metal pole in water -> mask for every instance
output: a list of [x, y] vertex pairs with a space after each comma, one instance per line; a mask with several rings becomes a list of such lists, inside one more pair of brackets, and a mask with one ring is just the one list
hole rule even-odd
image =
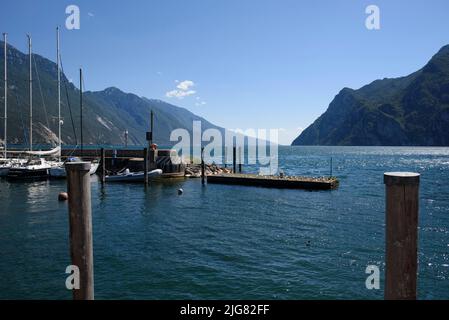
[[241, 147], [239, 147], [238, 161], [239, 165], [239, 173], [242, 173], [242, 160]]
[[149, 161], [151, 169], [154, 169], [155, 167], [154, 161], [155, 159], [155, 150], [153, 147], [153, 140], [154, 120], [154, 114], [152, 109], [150, 112], [150, 131], [145, 135], [147, 135], [146, 138], [148, 142], [149, 154]]
[[233, 173], [236, 173], [236, 148], [234, 145], [233, 150]]
[[148, 148], [144, 148], [143, 152], [144, 160], [144, 184], [147, 185], [148, 183], [148, 169], [149, 171], [148, 164]]
[[225, 146], [224, 149], [224, 167], [227, 168], [227, 146]]
[[79, 268], [80, 284], [80, 289], [73, 289], [73, 300], [94, 300], [94, 294], [93, 259], [92, 231], [91, 193], [91, 186], [89, 170], [91, 166], [91, 162], [74, 162], [72, 163], [66, 163], [68, 195], [69, 218], [70, 230], [70, 243], [71, 263]]
[[6, 160], [7, 156], [7, 87], [8, 89], [7, 80], [7, 33], [3, 33], [4, 39], [4, 157]]
[[204, 147], [201, 147], [201, 179], [203, 186], [205, 183], [205, 171], [204, 154]]
[[80, 141], [81, 158], [83, 155], [83, 98], [82, 93], [83, 89], [82, 82], [82, 70], [81, 67], [79, 71], [80, 81]]
[[150, 141], [150, 147], [153, 142], [153, 138], [154, 122], [154, 115], [153, 110], [151, 110], [150, 117], [150, 130], [151, 134]]
[[384, 183], [386, 187], [386, 260], [385, 283], [385, 299], [392, 300], [413, 300], [417, 298], [417, 250], [418, 228], [419, 200], [419, 192], [420, 174], [408, 172], [388, 172], [384, 174]]
[[33, 115], [33, 111], [32, 104], [33, 102], [32, 95], [32, 46], [31, 36], [27, 35], [28, 39], [29, 53], [29, 137], [30, 151], [32, 151], [32, 147], [33, 141], [32, 143], [33, 137], [32, 123]]
[[106, 170], [105, 155], [105, 149], [103, 148], [101, 148], [101, 164], [102, 168], [101, 177], [101, 182], [104, 183], [105, 183]]
[[61, 102], [60, 77], [60, 42], [59, 31], [59, 27], [57, 27], [57, 68], [58, 96], [58, 137], [59, 155], [58, 159], [60, 163], [61, 161]]

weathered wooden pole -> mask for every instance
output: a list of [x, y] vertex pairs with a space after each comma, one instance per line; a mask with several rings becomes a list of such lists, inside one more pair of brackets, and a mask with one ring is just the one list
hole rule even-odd
[[101, 182], [104, 183], [105, 183], [106, 170], [105, 153], [105, 149], [103, 148], [101, 148], [101, 163], [102, 167], [101, 176]]
[[65, 164], [67, 172], [68, 199], [70, 232], [70, 243], [71, 263], [79, 268], [80, 282], [80, 289], [73, 289], [73, 300], [94, 300], [94, 294], [93, 257], [92, 232], [91, 195], [91, 186], [89, 170], [91, 166], [91, 162], [74, 162]]
[[204, 154], [204, 147], [201, 147], [201, 179], [203, 186], [205, 183], [205, 171]]
[[152, 170], [153, 169], [156, 167], [155, 163], [155, 151], [156, 151], [153, 147], [153, 141], [154, 121], [154, 114], [152, 109], [150, 112], [150, 130], [151, 131], [147, 132], [147, 137], [149, 152], [149, 164]]
[[227, 168], [227, 148], [225, 145], [224, 152], [224, 167]]
[[79, 74], [80, 80], [79, 78], [80, 84], [80, 146], [81, 158], [82, 158], [84, 154], [83, 143], [84, 143], [83, 136], [83, 81], [82, 70], [80, 67]]
[[233, 173], [236, 173], [236, 148], [234, 145], [233, 150]]
[[112, 151], [112, 167], [115, 168], [117, 155], [117, 151], [118, 150], [114, 149]]
[[239, 147], [238, 160], [239, 158], [238, 164], [239, 162], [239, 173], [243, 172], [242, 171], [242, 164], [241, 151], [241, 147]]
[[418, 228], [419, 196], [419, 190], [420, 174], [407, 172], [388, 172], [384, 174], [384, 182], [386, 186], [386, 260], [385, 283], [384, 299], [393, 300], [412, 300], [417, 298], [417, 250]]
[[144, 148], [143, 152], [144, 156], [144, 184], [147, 185], [148, 183], [148, 170], [149, 172], [148, 163], [148, 148]]

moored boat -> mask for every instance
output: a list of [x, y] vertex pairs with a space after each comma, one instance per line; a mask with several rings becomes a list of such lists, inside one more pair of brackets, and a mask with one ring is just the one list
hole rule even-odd
[[36, 180], [47, 179], [49, 176], [49, 169], [51, 168], [51, 164], [46, 161], [46, 160], [42, 158], [36, 159], [30, 159], [24, 164], [10, 167], [7, 174], [7, 178], [11, 180]]
[[[143, 181], [144, 177], [144, 172], [131, 172], [127, 168], [123, 173], [119, 173], [115, 175], [109, 175], [105, 176], [106, 183], [107, 182], [128, 182]], [[148, 174], [148, 179], [153, 179], [158, 177], [162, 175], [162, 170], [160, 169], [154, 169], [156, 170], [149, 171]]]
[[10, 169], [10, 168], [15, 167], [22, 165], [28, 161], [24, 159], [12, 158], [8, 158], [6, 159], [0, 159], [0, 177], [5, 177], [7, 176]]
[[[59, 162], [54, 165], [49, 169], [49, 173], [50, 177], [55, 178], [66, 178], [67, 174], [66, 175], [65, 164], [67, 162], [71, 162], [82, 161], [78, 158], [70, 158], [65, 162]], [[91, 167], [89, 173], [91, 175], [95, 174], [99, 166], [99, 162], [92, 162]]]

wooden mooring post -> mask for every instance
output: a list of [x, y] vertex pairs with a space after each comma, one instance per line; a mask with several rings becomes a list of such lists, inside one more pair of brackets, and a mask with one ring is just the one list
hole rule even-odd
[[148, 169], [149, 171], [148, 162], [148, 148], [144, 148], [143, 152], [144, 154], [144, 184], [147, 185], [148, 183]]
[[242, 173], [242, 158], [241, 147], [239, 147], [238, 157], [239, 161], [238, 160], [239, 173]]
[[70, 244], [71, 264], [79, 268], [79, 280], [80, 288], [73, 290], [73, 300], [94, 300], [94, 294], [93, 257], [92, 231], [91, 194], [91, 186], [89, 170], [91, 166], [91, 162], [74, 162], [72, 163], [66, 163], [68, 195], [69, 218], [70, 232]]
[[233, 173], [236, 173], [236, 148], [234, 145], [233, 150]]
[[224, 162], [224, 168], [227, 168], [227, 148], [225, 145], [224, 152], [224, 159], [223, 164]]
[[205, 171], [204, 154], [204, 147], [201, 147], [201, 179], [203, 186], [205, 183]]
[[105, 183], [106, 170], [105, 153], [105, 149], [103, 148], [101, 148], [101, 165], [102, 169], [101, 174], [101, 182], [104, 183]]
[[384, 182], [386, 186], [386, 254], [385, 290], [384, 294], [386, 300], [413, 300], [417, 298], [417, 251], [418, 229], [419, 195], [419, 190], [420, 174], [407, 172], [389, 172], [384, 174]]

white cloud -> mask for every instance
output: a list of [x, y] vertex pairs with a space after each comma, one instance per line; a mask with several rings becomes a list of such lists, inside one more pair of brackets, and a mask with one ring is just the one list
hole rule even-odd
[[193, 81], [190, 80], [186, 80], [181, 82], [177, 85], [178, 90], [179, 89], [185, 91], [189, 89], [189, 88], [194, 86], [195, 85]]
[[173, 97], [180, 99], [184, 99], [183, 98], [188, 96], [193, 95], [197, 92], [193, 90], [184, 91], [182, 90], [172, 90], [168, 92], [167, 91], [166, 96], [170, 98]]
[[204, 101], [198, 101], [200, 102], [196, 102], [195, 105], [196, 106], [202, 106], [208, 104]]
[[92, 12], [88, 12], [88, 16], [90, 17], [94, 17], [94, 14]]
[[168, 98], [174, 97], [179, 99], [183, 99], [185, 97], [193, 95], [197, 92], [196, 91], [191, 89], [191, 88], [195, 86], [194, 82], [190, 80], [185, 80], [181, 82], [177, 80], [174, 82], [179, 84], [176, 87], [176, 89], [166, 92], [166, 97], [170, 97]]

